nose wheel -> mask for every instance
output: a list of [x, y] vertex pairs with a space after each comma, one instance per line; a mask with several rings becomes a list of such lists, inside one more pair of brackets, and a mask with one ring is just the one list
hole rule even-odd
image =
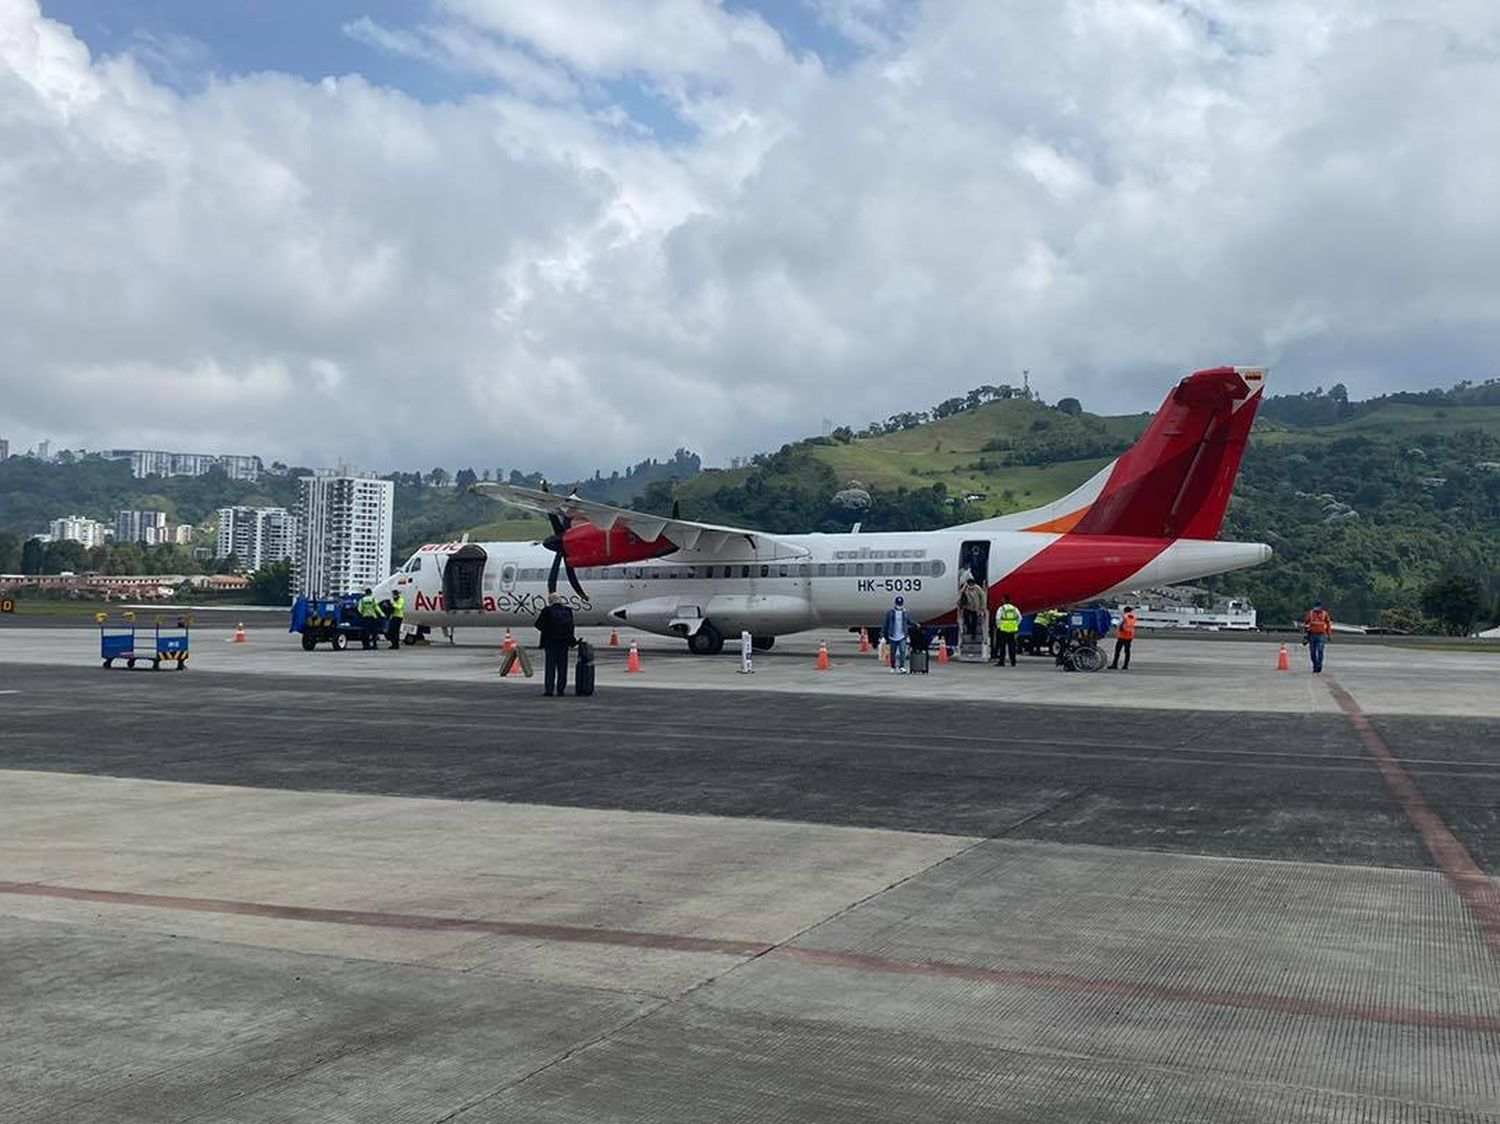
[[724, 639], [722, 633], [711, 623], [705, 621], [694, 634], [688, 637], [688, 646], [691, 653], [697, 655], [715, 655], [721, 652], [724, 646]]

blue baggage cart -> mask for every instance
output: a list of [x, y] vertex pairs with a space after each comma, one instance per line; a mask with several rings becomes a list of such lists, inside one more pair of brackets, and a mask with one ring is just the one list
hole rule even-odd
[[115, 626], [109, 623], [108, 614], [101, 612], [94, 617], [100, 628], [100, 646], [102, 663], [105, 668], [112, 668], [116, 660], [123, 660], [127, 668], [133, 669], [138, 661], [149, 661], [154, 671], [164, 663], [174, 664], [179, 671], [185, 669], [190, 650], [190, 619], [185, 616], [178, 618], [175, 626], [164, 630], [161, 616], [156, 618], [153, 632], [149, 640], [142, 636], [133, 611], [122, 613], [123, 623]]

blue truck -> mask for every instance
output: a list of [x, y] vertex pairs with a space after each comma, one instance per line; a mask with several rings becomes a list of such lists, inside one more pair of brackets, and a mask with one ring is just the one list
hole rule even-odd
[[298, 597], [293, 604], [289, 631], [301, 634], [301, 645], [305, 651], [313, 651], [319, 643], [327, 643], [336, 651], [343, 651], [353, 639], [367, 648], [373, 646], [366, 641], [364, 623], [358, 611], [361, 594], [348, 594], [339, 597], [323, 598]]

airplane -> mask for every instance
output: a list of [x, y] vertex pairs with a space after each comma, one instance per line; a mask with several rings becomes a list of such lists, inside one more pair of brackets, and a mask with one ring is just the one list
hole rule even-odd
[[750, 632], [756, 650], [771, 649], [777, 636], [823, 627], [857, 628], [878, 623], [897, 595], [924, 626], [956, 622], [960, 577], [971, 573], [987, 587], [991, 617], [1005, 595], [1024, 612], [1082, 603], [1143, 586], [1169, 584], [1253, 566], [1272, 556], [1268, 544], [1216, 540], [1264, 387], [1264, 368], [1224, 366], [1197, 371], [1176, 384], [1138, 442], [1071, 493], [1039, 508], [932, 531], [777, 534], [628, 510], [567, 494], [501, 483], [477, 483], [470, 490], [549, 519], [554, 533], [538, 542], [449, 542], [424, 545], [376, 590], [377, 598], [403, 591], [407, 626], [530, 626], [565, 575], [564, 598], [579, 625], [621, 626], [684, 639], [694, 654], [717, 655], [727, 638]]

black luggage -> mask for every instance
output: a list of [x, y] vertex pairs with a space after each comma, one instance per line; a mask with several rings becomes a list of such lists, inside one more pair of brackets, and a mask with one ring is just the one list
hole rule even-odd
[[909, 653], [909, 668], [911, 674], [928, 674], [930, 666], [930, 652], [925, 650], [914, 650]]
[[580, 659], [575, 669], [574, 692], [576, 696], [590, 696], [594, 694], [595, 688], [595, 677], [596, 667], [592, 661], [585, 662]]
[[577, 657], [574, 680], [574, 692], [576, 696], [589, 696], [594, 694], [596, 673], [594, 646], [588, 642], [580, 640], [577, 646]]

